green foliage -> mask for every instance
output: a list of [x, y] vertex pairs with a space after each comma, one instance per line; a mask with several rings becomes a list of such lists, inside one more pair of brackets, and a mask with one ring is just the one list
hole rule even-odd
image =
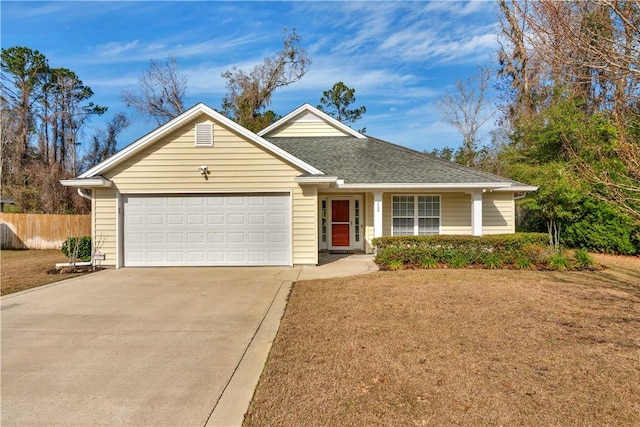
[[393, 271], [395, 271], [403, 269], [404, 265], [401, 261], [397, 260], [396, 260], [389, 262], [388, 268]]
[[616, 153], [618, 135], [609, 113], [603, 112], [588, 113], [582, 100], [565, 94], [560, 89], [550, 103], [537, 114], [526, 119], [520, 118], [517, 122], [517, 131], [513, 134], [511, 151], [506, 154], [508, 174], [512, 179], [539, 186], [538, 190], [519, 201], [524, 213], [525, 222], [517, 229], [525, 231], [541, 231], [541, 223], [548, 229], [551, 244], [559, 251], [560, 244], [570, 247], [584, 247], [592, 251], [628, 254], [638, 253], [640, 249], [635, 243], [636, 235], [640, 234], [640, 225], [634, 223], [630, 217], [619, 212], [613, 201], [605, 201], [600, 192], [604, 187], [595, 185], [585, 177], [583, 171], [588, 170], [604, 177], [619, 175], [623, 172], [623, 162]]
[[68, 257], [72, 257], [76, 247], [78, 251], [77, 254], [77, 258], [85, 262], [91, 261], [92, 255], [92, 246], [91, 237], [87, 236], [82, 237], [70, 237], [64, 241], [61, 249], [63, 254]]
[[564, 271], [568, 270], [570, 266], [570, 262], [568, 258], [561, 254], [553, 254], [550, 258], [548, 264], [551, 269], [557, 270]]
[[582, 268], [589, 267], [595, 265], [595, 261], [593, 259], [589, 254], [586, 249], [582, 248], [575, 251], [574, 256], [577, 266]]
[[[503, 262], [502, 258], [499, 254], [495, 253], [490, 253], [492, 254], [489, 254], [484, 258], [483, 263], [485, 267], [491, 269], [495, 269], [502, 268], [503, 266]], [[518, 258], [515, 260], [519, 259], [521, 258]]]
[[532, 260], [523, 256], [516, 258], [515, 265], [517, 269], [524, 269], [528, 270], [533, 269], [534, 266]]
[[640, 226], [636, 224], [627, 216], [616, 211], [610, 204], [591, 198], [587, 198], [577, 205], [577, 218], [565, 227], [563, 239], [566, 246], [573, 248], [585, 248], [591, 251], [618, 254], [635, 254], [640, 253], [640, 246], [636, 240], [640, 233]]
[[344, 123], [354, 122], [360, 119], [366, 111], [366, 106], [350, 109], [348, 107], [356, 101], [355, 94], [355, 89], [350, 88], [340, 81], [334, 84], [330, 90], [324, 91], [317, 108], [338, 120]]
[[466, 268], [471, 262], [467, 256], [462, 252], [461, 251], [457, 251], [454, 256], [450, 259], [449, 264], [449, 266], [453, 268], [458, 269]]
[[438, 267], [438, 264], [434, 257], [428, 256], [427, 256], [422, 259], [421, 264], [422, 268], [429, 269], [433, 269]]
[[543, 248], [547, 243], [547, 235], [540, 233], [520, 233], [518, 234], [478, 236], [413, 236], [383, 237], [374, 239], [373, 244], [378, 250], [374, 261], [385, 269], [400, 263], [404, 265], [425, 268], [434, 268], [440, 265], [449, 266], [455, 268], [463, 268], [471, 264], [476, 265], [491, 266], [499, 268], [505, 265], [512, 265], [520, 258], [538, 257], [543, 250], [533, 248]]

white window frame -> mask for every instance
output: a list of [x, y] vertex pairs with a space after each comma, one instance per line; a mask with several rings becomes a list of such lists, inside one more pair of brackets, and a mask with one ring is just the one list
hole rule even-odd
[[[391, 236], [395, 236], [394, 223], [394, 218], [409, 218], [404, 216], [400, 216], [396, 217], [394, 214], [394, 203], [396, 197], [413, 197], [414, 210], [413, 221], [414, 219], [413, 228], [413, 236], [419, 236], [419, 218], [438, 218], [438, 228], [437, 235], [441, 235], [442, 221], [442, 199], [440, 194], [393, 194], [391, 197], [391, 204], [390, 208], [391, 212]], [[438, 212], [437, 216], [419, 216], [419, 197], [438, 197]]]

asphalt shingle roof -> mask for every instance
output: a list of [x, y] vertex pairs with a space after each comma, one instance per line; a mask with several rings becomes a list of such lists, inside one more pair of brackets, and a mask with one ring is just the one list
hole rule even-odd
[[363, 139], [345, 136], [346, 137], [269, 137], [265, 139], [330, 176], [335, 176], [347, 183], [405, 183], [428, 184], [453, 183], [457, 184], [476, 183], [499, 183], [523, 185], [514, 181], [441, 159], [429, 154], [423, 153], [378, 139], [369, 137]]

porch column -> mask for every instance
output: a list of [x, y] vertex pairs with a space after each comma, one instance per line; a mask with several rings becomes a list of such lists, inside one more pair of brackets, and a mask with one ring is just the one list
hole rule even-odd
[[383, 209], [382, 198], [383, 192], [375, 192], [374, 195], [374, 237], [382, 237], [383, 219], [383, 213], [382, 215]]
[[471, 211], [472, 216], [471, 220], [472, 226], [472, 234], [475, 236], [482, 236], [482, 192], [472, 192], [471, 195], [472, 213]]

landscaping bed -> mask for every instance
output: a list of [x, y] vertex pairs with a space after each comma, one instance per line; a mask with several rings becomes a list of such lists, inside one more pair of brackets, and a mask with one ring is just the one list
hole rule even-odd
[[382, 270], [453, 268], [519, 269], [524, 270], [592, 270], [601, 268], [585, 250], [576, 250], [568, 251], [550, 247], [548, 235], [540, 233], [518, 233], [514, 234], [478, 236], [455, 236], [449, 235], [384, 237], [373, 239], [372, 243], [376, 249], [375, 261]]

